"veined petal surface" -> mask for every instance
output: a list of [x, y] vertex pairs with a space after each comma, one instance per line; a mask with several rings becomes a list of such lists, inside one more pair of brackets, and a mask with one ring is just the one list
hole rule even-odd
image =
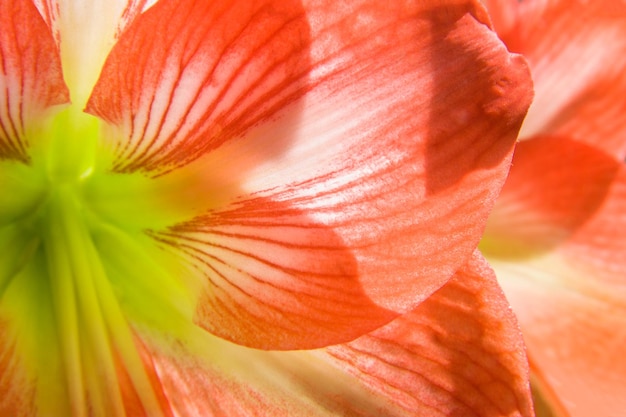
[[393, 321], [386, 326], [347, 344], [309, 352], [265, 352], [233, 345], [209, 336], [203, 344], [156, 348], [152, 353], [156, 369], [175, 414], [181, 417], [202, 416], [383, 416], [394, 417], [419, 415], [428, 417], [467, 416], [495, 417], [533, 416], [527, 377], [528, 369], [521, 333], [491, 270], [479, 254], [475, 256], [443, 287], [413, 311]]
[[28, 129], [42, 114], [46, 108], [57, 104], [66, 103], [69, 99], [69, 94], [63, 80], [59, 55], [50, 31], [30, 0], [1, 0], [0, 5], [0, 77], [0, 150], [0, 159], [10, 159], [26, 162], [29, 158], [27, 150], [29, 145]]
[[623, 161], [626, 155], [626, 78], [623, 74], [626, 70], [626, 2], [619, 0], [587, 1], [551, 0], [525, 1], [485, 0], [492, 15], [496, 29], [511, 51], [522, 54], [528, 59], [535, 86], [535, 98], [521, 132], [520, 137], [527, 139], [536, 134], [552, 134], [572, 137], [600, 147]]
[[624, 407], [624, 393], [626, 389], [626, 363], [618, 353], [625, 336], [623, 330], [626, 314], [626, 261], [625, 257], [626, 235], [623, 231], [626, 226], [626, 170], [623, 163], [612, 156], [586, 144], [563, 138], [544, 136], [519, 143], [513, 162], [513, 168], [490, 218], [480, 247], [497, 273], [499, 280], [519, 319], [527, 343], [538, 394], [556, 417], [581, 417], [590, 415], [617, 416]]
[[481, 5], [465, 1], [451, 5], [405, 2], [382, 6], [376, 1], [361, 1], [338, 7], [335, 3], [259, 2], [210, 3], [187, 1], [161, 1], [145, 12], [129, 27], [113, 50], [87, 108], [118, 128], [111, 138], [117, 157], [113, 168], [121, 172], [146, 171], [152, 175], [180, 175], [185, 172], [205, 178], [197, 199], [222, 201], [225, 187], [229, 197], [186, 222], [150, 232], [168, 250], [180, 254], [204, 283], [196, 321], [215, 334], [240, 343], [261, 348], [309, 348], [348, 341], [391, 320], [397, 314], [409, 311], [440, 287], [470, 255], [479, 238], [487, 214], [505, 176], [515, 136], [532, 94], [524, 61], [507, 53], [488, 26]]
[[57, 45], [61, 52], [65, 78], [69, 85], [72, 96], [72, 101], [83, 106], [100, 72], [103, 63], [112, 47], [121, 33], [134, 19], [141, 12], [159, 0], [94, 0], [86, 1], [64, 0], [32, 0], [52, 32]]

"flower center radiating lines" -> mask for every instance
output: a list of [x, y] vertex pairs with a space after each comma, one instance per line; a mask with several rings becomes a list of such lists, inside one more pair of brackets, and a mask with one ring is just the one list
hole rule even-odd
[[58, 337], [60, 342], [61, 362], [65, 373], [69, 398], [73, 415], [88, 415], [87, 410], [105, 410], [110, 416], [124, 416], [124, 396], [121, 369], [127, 374], [132, 389], [149, 415], [162, 416], [158, 400], [136, 347], [133, 334], [125, 318], [92, 235], [86, 209], [72, 184], [61, 184], [52, 189], [41, 218], [42, 249], [45, 254]]
[[[95, 238], [97, 228], [107, 223], [93, 211], [91, 202], [84, 192], [84, 186], [92, 182], [97, 162], [95, 158], [97, 146], [101, 142], [99, 124], [93, 117], [79, 115], [71, 108], [57, 113], [36, 131], [32, 150], [33, 158], [28, 165], [14, 161], [0, 161], [0, 183], [5, 183], [16, 196], [9, 209], [0, 209], [0, 248], [11, 248], [0, 270], [0, 290], [4, 294], [7, 288], [21, 280], [30, 279], [45, 283], [46, 294], [38, 294], [49, 301], [50, 309], [44, 313], [52, 316], [43, 332], [56, 334], [54, 347], [48, 352], [40, 349], [38, 355], [59, 354], [53, 358], [24, 357], [32, 363], [58, 363], [61, 374], [56, 383], [65, 385], [67, 400], [58, 400], [61, 408], [42, 412], [56, 415], [60, 412], [78, 416], [126, 416], [129, 396], [150, 416], [164, 416], [160, 402], [136, 343], [135, 335], [120, 304], [120, 294], [111, 281], [113, 271], [102, 255]], [[28, 335], [42, 331], [35, 318], [25, 321], [21, 333]], [[42, 259], [43, 268], [36, 269], [37, 276], [28, 277], [20, 272]], [[126, 279], [142, 278], [139, 267], [134, 275]], [[45, 394], [47, 387], [40, 384], [37, 389]], [[30, 305], [32, 300], [12, 301]], [[107, 179], [99, 170], [96, 177]]]

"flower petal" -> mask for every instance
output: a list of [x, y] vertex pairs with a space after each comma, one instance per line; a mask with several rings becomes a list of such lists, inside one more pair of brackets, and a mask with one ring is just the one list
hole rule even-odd
[[211, 2], [162, 0], [145, 13], [121, 38], [109, 57], [87, 106], [87, 110], [120, 127], [120, 136], [115, 138], [118, 156], [116, 169], [122, 171], [147, 170], [162, 170], [185, 164], [227, 140], [241, 135], [253, 125], [272, 115], [279, 108], [303, 94], [304, 80], [310, 67], [308, 63], [308, 30], [304, 12], [298, 1], [257, 1]]
[[623, 75], [626, 70], [626, 3], [619, 0], [609, 0], [585, 2], [573, 2], [566, 0], [550, 0], [523, 2], [502, 1], [487, 1], [494, 18], [496, 29], [511, 51], [523, 54], [529, 61], [535, 84], [536, 96], [521, 134], [525, 139], [539, 133], [572, 136], [576, 139], [597, 145], [624, 161], [626, 155], [626, 79]]
[[33, 0], [42, 17], [53, 33], [57, 44], [61, 51], [65, 78], [69, 85], [72, 95], [72, 101], [80, 106], [84, 105], [101, 69], [105, 59], [120, 33], [128, 26], [141, 11], [147, 8], [158, 0], [92, 0], [87, 2], [70, 0]]
[[[349, 135], [351, 126], [373, 117], [362, 136], [371, 136], [372, 124], [400, 122], [402, 116], [429, 102], [442, 86], [445, 73], [435, 79], [435, 65], [454, 72], [464, 65], [491, 66], [492, 60], [505, 59], [504, 66], [511, 67], [485, 27], [457, 29], [456, 38], [444, 43], [443, 38], [453, 23], [470, 10], [484, 18], [484, 12], [474, 5], [462, 4], [446, 16], [445, 8], [426, 4], [417, 8], [403, 3], [391, 8], [366, 0], [340, 9], [333, 3], [300, 6], [299, 2], [256, 2], [207, 3], [186, 1], [160, 1], [142, 16], [113, 49], [87, 107], [88, 111], [120, 127], [119, 137], [113, 138], [118, 152], [117, 170], [164, 171], [190, 162], [228, 141], [250, 135], [251, 127], [304, 110], [315, 112], [320, 125], [332, 122], [324, 119], [330, 111], [338, 113], [333, 122], [343, 124]], [[471, 108], [468, 103], [451, 113], [456, 125], [462, 125], [482, 111], [497, 113], [508, 105], [494, 97], [515, 91], [527, 100], [528, 89], [512, 87], [513, 79], [523, 76], [493, 72], [488, 92]], [[289, 144], [310, 131], [281, 130], [255, 139], [277, 157]], [[466, 43], [474, 49], [446, 66], [446, 59], [455, 52], [460, 53]], [[450, 103], [439, 97], [441, 106], [430, 112], [423, 111], [422, 123]], [[430, 16], [439, 14], [442, 25], [438, 28]], [[412, 87], [402, 94], [397, 94], [399, 84]], [[403, 112], [400, 106], [415, 100], [416, 104]], [[304, 116], [291, 121], [295, 129]], [[518, 111], [525, 108], [526, 101], [522, 99]], [[509, 117], [506, 121], [515, 124], [516, 117]]]
[[551, 250], [568, 239], [590, 218], [594, 216], [606, 197], [621, 164], [612, 157], [593, 147], [567, 138], [548, 136], [541, 136], [517, 145], [510, 173], [488, 221], [480, 248], [489, 257], [528, 257]]
[[[113, 52], [90, 104], [90, 110], [125, 129], [131, 142], [118, 144], [119, 170], [167, 170], [210, 153], [183, 169], [204, 175], [207, 188], [197, 194], [221, 198], [222, 187], [241, 197], [154, 236], [180, 250], [207, 283], [196, 319], [214, 333], [243, 344], [265, 348], [309, 348], [346, 341], [389, 321], [396, 313], [409, 311], [443, 284], [475, 249], [487, 214], [504, 178], [517, 129], [531, 96], [527, 69], [522, 60], [508, 54], [488, 27], [478, 19], [484, 12], [470, 3], [451, 6], [400, 3], [384, 7], [373, 1], [338, 9], [334, 3], [292, 10], [292, 5], [274, 5], [282, 14], [237, 3], [225, 8], [214, 3], [197, 13], [198, 25], [178, 24], [179, 14], [201, 6], [184, 1], [174, 10], [164, 1], [146, 12]], [[160, 54], [145, 41], [153, 38], [155, 23], [167, 20], [171, 24], [161, 32], [174, 42]], [[127, 67], [132, 51], [141, 51], [139, 70]], [[184, 41], [199, 48], [194, 56], [185, 57]], [[192, 78], [203, 82], [189, 90]], [[132, 74], [148, 70], [144, 79]], [[208, 68], [211, 72], [203, 78], [197, 75]]]
[[597, 282], [594, 278], [556, 255], [530, 262], [516, 263], [491, 262], [520, 322], [528, 348], [532, 369], [535, 373], [542, 396], [555, 408], [559, 416], [586, 417], [591, 415], [618, 416], [626, 407], [626, 361], [622, 353], [626, 332], [626, 298], [623, 292]]
[[48, 28], [31, 2], [27, 0], [0, 0], [0, 86], [0, 128], [0, 159], [11, 159], [25, 162], [29, 159], [27, 151], [29, 144], [27, 127], [39, 117], [46, 108], [69, 101], [69, 94], [62, 77], [59, 53], [55, 46], [54, 41]]
[[449, 283], [415, 310], [374, 332], [350, 343], [315, 352], [268, 352], [248, 349], [209, 337], [209, 343], [196, 346], [201, 353], [194, 359], [179, 346], [169, 353], [164, 350], [154, 352], [156, 370], [176, 414], [182, 416], [208, 415], [217, 416], [279, 415], [300, 416], [446, 416], [455, 415], [488, 417], [505, 416], [532, 416], [527, 364], [520, 332], [493, 274], [483, 259], [477, 254]]
[[[394, 318], [397, 314], [384, 309], [372, 301], [364, 291], [355, 255], [332, 229], [307, 217], [306, 212], [280, 202], [261, 198], [244, 201], [233, 209], [199, 217], [187, 223], [173, 227], [167, 232], [155, 234], [156, 239], [173, 247], [187, 259], [198, 273], [200, 280], [206, 281], [195, 320], [212, 333], [246, 345], [267, 348], [292, 348], [315, 347], [350, 340]], [[379, 273], [390, 268], [381, 262], [377, 264]]]
[[475, 253], [473, 258], [443, 287], [415, 310], [384, 327], [347, 345], [327, 348], [330, 354], [344, 362], [347, 369], [376, 392], [383, 392], [413, 415], [418, 410], [425, 410], [418, 415], [431, 415], [532, 416], [532, 409], [524, 344], [516, 319], [496, 281], [495, 276], [482, 256]]
[[559, 248], [560, 255], [564, 257], [566, 261], [588, 275], [589, 279], [593, 279], [626, 291], [626, 259], [624, 255], [626, 248], [626, 190], [626, 167], [622, 164], [605, 197], [593, 216], [583, 226], [576, 230], [576, 233]]

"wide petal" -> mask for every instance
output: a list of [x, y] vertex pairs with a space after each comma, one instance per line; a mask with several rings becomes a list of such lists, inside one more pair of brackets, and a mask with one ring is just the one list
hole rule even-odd
[[266, 352], [249, 349], [208, 337], [204, 343], [178, 345], [169, 349], [159, 348], [153, 349], [155, 368], [177, 416], [273, 416], [278, 415], [301, 416], [448, 416], [455, 415], [488, 417], [505, 416], [532, 416], [527, 364], [520, 331], [492, 272], [480, 255], [476, 256], [444, 287], [415, 310], [372, 333], [347, 344], [312, 352]]
[[489, 257], [501, 257], [522, 259], [544, 253], [557, 247], [569, 239], [591, 218], [598, 215], [597, 211], [606, 199], [622, 164], [611, 156], [589, 145], [567, 138], [551, 136], [541, 136], [518, 144], [508, 178], [489, 218], [480, 248]]
[[50, 31], [34, 6], [29, 0], [1, 0], [0, 6], [0, 78], [0, 158], [17, 160], [25, 162], [29, 160], [28, 150], [30, 138], [28, 129], [43, 113], [45, 109], [51, 106], [67, 102], [70, 98], [62, 76], [59, 54]]
[[[523, 61], [508, 54], [482, 20], [484, 10], [465, 3], [451, 6], [399, 3], [389, 7], [368, 1], [343, 8], [319, 4], [300, 7], [284, 2], [268, 7], [239, 3], [230, 5], [160, 2], [141, 16], [113, 51], [88, 108], [120, 128], [130, 140], [119, 141], [117, 170], [149, 170], [156, 174], [196, 160], [171, 174], [192, 173], [203, 178], [196, 199], [211, 205], [191, 220], [153, 234], [184, 255], [207, 283], [197, 318], [209, 330], [239, 343], [266, 348], [305, 348], [343, 342], [389, 321], [395, 314], [410, 310], [444, 283], [474, 250], [492, 203], [504, 179], [515, 135], [531, 96], [527, 69]], [[155, 40], [153, 29], [167, 14], [169, 25], [156, 33], [168, 41]], [[189, 25], [185, 16], [197, 16], [197, 24]], [[357, 295], [350, 302], [342, 301], [347, 294]]]
[[622, 356], [626, 324], [626, 298], [623, 288], [608, 286], [595, 279], [594, 275], [579, 269], [561, 257], [554, 255], [524, 263], [509, 263], [490, 260], [520, 322], [540, 396], [558, 417], [619, 416], [626, 407], [626, 360]]
[[[423, 122], [443, 108], [422, 109], [443, 86], [444, 73], [435, 80], [435, 66], [445, 71], [448, 55], [470, 48], [448, 65], [449, 71], [460, 70], [462, 65], [485, 66], [490, 60], [506, 59], [502, 65], [518, 67], [520, 63], [510, 64], [484, 27], [458, 29], [457, 39], [439, 42], [468, 10], [483, 17], [483, 11], [468, 4], [447, 8], [426, 4], [416, 8], [402, 2], [391, 8], [367, 1], [340, 8], [330, 4], [302, 5], [298, 2], [239, 2], [212, 4], [187, 1], [161, 1], [145, 13], [113, 49], [86, 110], [118, 126], [121, 134], [114, 138], [118, 157], [116, 169], [126, 171], [140, 170], [161, 171], [185, 164], [233, 139], [252, 136], [250, 129], [257, 125], [305, 111], [315, 120], [315, 128], [334, 122], [342, 124], [348, 137], [356, 124], [363, 136], [372, 137], [373, 126], [397, 123], [420, 108]], [[495, 89], [476, 101], [475, 108], [457, 108], [450, 116], [461, 126], [479, 113], [498, 113], [507, 105], [495, 99], [514, 90], [528, 99], [527, 89], [510, 86], [519, 75], [507, 71], [490, 74], [490, 83]], [[292, 129], [286, 129], [256, 138], [271, 155], [277, 156], [303, 135], [311, 143], [311, 127], [301, 132], [298, 124], [306, 115], [291, 121]], [[404, 111], [400, 105], [416, 102]], [[407, 90], [397, 95], [400, 84]], [[330, 111], [337, 115], [328, 121]], [[407, 123], [407, 134], [414, 123]], [[518, 112], [525, 107], [522, 99]], [[506, 119], [514, 124], [515, 116]]]
[[496, 29], [511, 51], [523, 54], [529, 61], [535, 85], [536, 96], [521, 132], [521, 137], [528, 138], [538, 133], [570, 136], [600, 147], [623, 160], [626, 156], [626, 79], [623, 75], [626, 70], [626, 3], [619, 0], [608, 0], [585, 2], [573, 2], [566, 0], [549, 0], [521, 2], [501, 0], [486, 1], [492, 14]]
[[65, 78], [70, 87], [73, 103], [83, 106], [99, 74], [105, 59], [120, 34], [136, 17], [141, 11], [146, 9], [158, 0], [95, 0], [85, 1], [63, 0], [32, 0], [52, 32], [57, 45], [61, 51]]

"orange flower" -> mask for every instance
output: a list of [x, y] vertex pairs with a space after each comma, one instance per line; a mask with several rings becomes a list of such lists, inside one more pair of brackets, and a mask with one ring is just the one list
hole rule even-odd
[[0, 291], [0, 416], [221, 416], [434, 415], [531, 416], [526, 358], [519, 330], [490, 269], [475, 250], [491, 208], [506, 176], [516, 136], [531, 98], [530, 75], [523, 59], [508, 52], [489, 27], [483, 6], [470, 1], [364, 1], [353, 2], [281, 0], [166, 0], [154, 1], [0, 0]]
[[490, 219], [481, 247], [493, 267], [521, 323], [540, 400], [537, 413], [547, 415], [581, 417], [622, 415], [626, 409], [626, 361], [623, 354], [626, 322], [626, 116], [626, 2], [613, 0], [585, 2], [554, 1], [490, 2], [489, 7], [497, 30], [511, 51], [521, 53], [528, 58], [536, 88], [535, 100], [524, 123], [510, 175]]

